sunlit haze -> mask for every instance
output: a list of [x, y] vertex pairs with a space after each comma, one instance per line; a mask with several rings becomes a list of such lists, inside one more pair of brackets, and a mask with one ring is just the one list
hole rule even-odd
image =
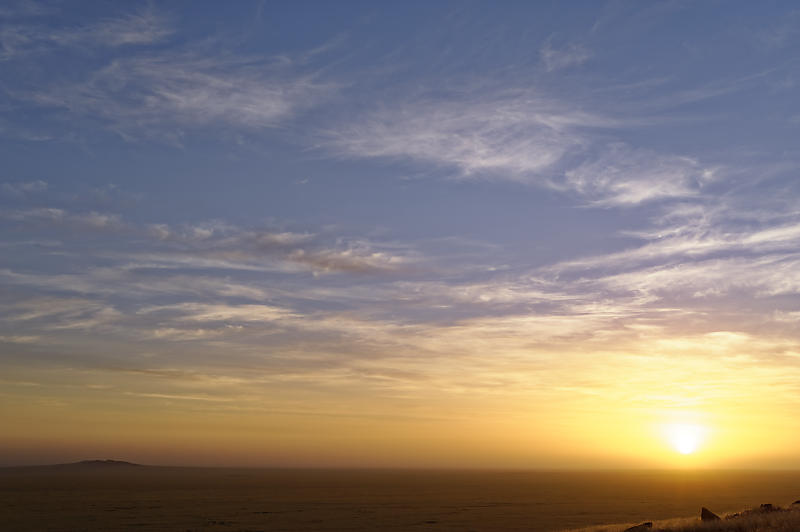
[[0, 465], [54, 463], [108, 457], [149, 464], [274, 466], [574, 469], [645, 468], [800, 468], [800, 114], [800, 12], [793, 3], [729, 2], [11, 2], [0, 11]]

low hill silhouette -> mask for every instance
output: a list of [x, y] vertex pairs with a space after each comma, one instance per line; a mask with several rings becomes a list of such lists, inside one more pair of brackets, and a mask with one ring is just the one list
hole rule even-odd
[[106, 471], [132, 469], [149, 468], [149, 466], [121, 460], [105, 459], [95, 459], [93, 460], [86, 460], [70, 463], [7, 467], [2, 469], [11, 469], [16, 470], [21, 469], [43, 471]]
[[139, 464], [126, 461], [109, 459], [103, 460], [85, 460], [73, 463], [62, 465], [80, 468], [113, 468], [136, 467], [147, 467]]

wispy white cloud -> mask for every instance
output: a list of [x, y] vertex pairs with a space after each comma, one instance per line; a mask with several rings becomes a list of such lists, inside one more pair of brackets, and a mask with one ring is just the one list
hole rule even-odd
[[399, 270], [407, 266], [411, 262], [409, 258], [383, 251], [375, 251], [367, 242], [358, 242], [344, 249], [324, 249], [307, 251], [303, 249], [299, 249], [290, 253], [288, 257], [291, 261], [310, 267], [313, 271], [321, 273], [334, 272], [369, 273], [391, 272]]
[[92, 212], [74, 212], [59, 208], [42, 207], [24, 210], [10, 210], [0, 214], [0, 218], [33, 229], [61, 228], [86, 231], [115, 233], [141, 239], [146, 243], [138, 250], [114, 256], [118, 259], [124, 259], [140, 268], [213, 268], [264, 271], [274, 270], [295, 271], [310, 271], [316, 274], [337, 273], [391, 273], [414, 267], [420, 260], [419, 254], [408, 247], [376, 244], [367, 240], [339, 238], [332, 242], [323, 235], [306, 232], [277, 231], [268, 229], [244, 228], [217, 221], [175, 226], [164, 224], [133, 225], [115, 214]]
[[754, 260], [774, 257], [779, 259], [792, 256], [800, 243], [800, 226], [795, 215], [788, 217], [795, 220], [788, 223], [785, 215], [773, 215], [771, 219], [757, 216], [758, 225], [749, 224], [743, 225], [735, 223], [735, 218], [742, 215], [726, 207], [721, 208], [701, 203], [692, 205], [680, 204], [659, 218], [656, 226], [646, 230], [630, 231], [625, 233], [640, 240], [639, 244], [620, 251], [615, 251], [593, 256], [572, 259], [548, 266], [544, 270], [552, 272], [587, 271], [596, 270], [617, 272], [637, 268], [666, 267], [716, 258]]
[[26, 344], [35, 343], [39, 341], [41, 337], [30, 335], [0, 335], [0, 343]]
[[[318, 273], [346, 272], [355, 273], [375, 273], [396, 271], [413, 265], [419, 259], [407, 248], [401, 255], [396, 248], [380, 246], [365, 240], [340, 238], [334, 243], [326, 242], [322, 236], [310, 233], [246, 229], [219, 223], [208, 223], [174, 228], [163, 224], [148, 226], [147, 232], [162, 242], [178, 261], [188, 266], [185, 257], [192, 257], [200, 261], [199, 267], [209, 260], [223, 261], [232, 267], [238, 263], [245, 269], [258, 265], [265, 268], [264, 257]], [[168, 255], [162, 255], [162, 260], [170, 260]]]
[[124, 393], [127, 395], [152, 399], [171, 400], [177, 400], [221, 402], [226, 402], [233, 401], [233, 398], [225, 397], [217, 397], [206, 395], [171, 394], [163, 393], [126, 392]]
[[[53, 52], [61, 48], [85, 47], [88, 51], [97, 46], [116, 47], [130, 45], [146, 45], [160, 42], [170, 35], [173, 31], [165, 16], [150, 7], [114, 18], [108, 18], [92, 24], [72, 27], [56, 27], [40, 25], [34, 22], [7, 22], [0, 27], [0, 60], [12, 60], [23, 59], [33, 54]], [[26, 11], [27, 16], [48, 14], [46, 10]], [[17, 9], [17, 15], [24, 11]]]
[[588, 198], [591, 202], [601, 205], [630, 205], [663, 198], [682, 198], [694, 196], [699, 193], [703, 186], [715, 179], [715, 168], [704, 167], [697, 161], [686, 157], [666, 156], [646, 150], [637, 150], [622, 144], [613, 144], [606, 147], [598, 157], [586, 160], [579, 165], [566, 171], [565, 185]]
[[577, 44], [570, 44], [560, 48], [554, 47], [549, 39], [540, 50], [540, 56], [544, 64], [547, 71], [550, 72], [575, 66], [582, 64], [591, 58], [593, 54], [589, 49]]
[[371, 111], [355, 121], [328, 132], [323, 145], [347, 156], [360, 157], [382, 157], [417, 160], [457, 170], [456, 178], [484, 177], [529, 182], [543, 181], [542, 172], [559, 163], [570, 151], [583, 145], [585, 140], [579, 129], [586, 127], [600, 127], [609, 125], [608, 119], [578, 110], [571, 110], [556, 102], [527, 91], [507, 91], [497, 95], [465, 97], [462, 93], [446, 99], [420, 98]]
[[145, 333], [145, 336], [158, 341], [178, 341], [182, 342], [189, 341], [205, 341], [219, 337], [227, 332], [227, 327], [211, 329], [205, 328], [186, 328], [164, 327], [159, 327]]
[[62, 108], [77, 115], [105, 120], [118, 132], [129, 137], [149, 136], [179, 136], [181, 128], [223, 124], [252, 128], [274, 127], [286, 118], [319, 102], [336, 89], [331, 85], [318, 81], [313, 74], [300, 74], [287, 70], [285, 62], [270, 59], [233, 57], [215, 51], [207, 54], [166, 52], [155, 55], [139, 55], [117, 59], [79, 83], [62, 84], [25, 96], [40, 105]]
[[[46, 25], [35, 20], [10, 21], [0, 26], [0, 61], [26, 60], [35, 53], [53, 58], [63, 53], [81, 56], [83, 60], [72, 59], [74, 66], [67, 75], [54, 74], [44, 79], [28, 69], [18, 70], [18, 75], [4, 87], [14, 105], [50, 108], [52, 119], [64, 118], [64, 113], [52, 114], [54, 108], [65, 112], [73, 124], [76, 118], [102, 122], [125, 139], [156, 138], [178, 144], [191, 129], [213, 125], [243, 128], [249, 131], [272, 127], [324, 100], [338, 88], [332, 83], [323, 82], [308, 64], [314, 53], [243, 55], [234, 53], [233, 47], [219, 40], [207, 40], [189, 47], [173, 43], [156, 48], [148, 45], [163, 44], [174, 31], [169, 16], [151, 6], [77, 26]], [[29, 138], [49, 138], [55, 134], [51, 127], [46, 136], [32, 131], [25, 134]], [[24, 124], [11, 124], [10, 132], [24, 132]]]
[[26, 195], [43, 192], [48, 189], [48, 183], [41, 180], [33, 180], [35, 181], [15, 182], [8, 182], [0, 183], [0, 191], [7, 195], [15, 197], [22, 197]]
[[617, 289], [674, 298], [687, 302], [693, 298], [703, 298], [711, 296], [724, 296], [735, 292], [748, 294], [750, 298], [780, 295], [792, 295], [800, 293], [800, 276], [796, 273], [800, 263], [800, 255], [768, 255], [757, 258], [746, 258], [740, 257], [721, 259], [713, 259], [642, 268], [622, 273], [610, 275], [599, 280], [603, 284]]
[[321, 146], [347, 157], [398, 159], [433, 165], [436, 173], [459, 179], [477, 179], [520, 182], [559, 190], [578, 195], [588, 202], [600, 206], [629, 206], [655, 200], [696, 196], [708, 183], [720, 178], [720, 168], [703, 163], [693, 158], [660, 153], [602, 139], [626, 121], [587, 112], [556, 99], [544, 97], [532, 91], [505, 90], [492, 93], [456, 93], [448, 97], [422, 97], [392, 106], [384, 105], [326, 133]]
[[159, 240], [187, 244], [194, 244], [212, 242], [216, 242], [223, 246], [229, 245], [236, 247], [252, 247], [262, 249], [267, 249], [296, 246], [310, 241], [316, 236], [311, 233], [298, 233], [286, 231], [277, 232], [273, 231], [243, 230], [233, 225], [218, 221], [212, 221], [179, 226], [170, 226], [166, 224], [151, 224], [147, 227], [150, 234]]
[[63, 45], [71, 45], [84, 42], [104, 44], [110, 46], [136, 45], [157, 43], [169, 36], [173, 31], [166, 18], [151, 7], [139, 10], [140, 11], [115, 18], [111, 18], [92, 25], [65, 31], [52, 33], [50, 38], [57, 43]]
[[11, 210], [0, 214], [0, 218], [12, 221], [28, 224], [74, 227], [96, 230], [119, 230], [125, 227], [119, 216], [115, 214], [93, 212], [83, 213], [74, 213], [58, 208], [36, 208], [25, 210]]
[[80, 330], [89, 330], [104, 326], [116, 321], [122, 317], [122, 313], [112, 306], [97, 300], [57, 297], [39, 297], [7, 305], [4, 313], [6, 319], [21, 327], [33, 327], [39, 331]]
[[42, 38], [37, 31], [24, 27], [5, 26], [0, 26], [0, 61], [8, 61], [13, 59], [24, 58], [33, 52], [37, 52], [47, 48], [46, 43], [42, 42]]
[[206, 322], [238, 322], [242, 323], [255, 322], [266, 322], [295, 317], [296, 315], [282, 308], [268, 305], [255, 305], [251, 304], [239, 305], [206, 304], [200, 303], [181, 303], [175, 305], [148, 307], [139, 310], [138, 314], [149, 314], [158, 313], [162, 315], [175, 315], [178, 321]]

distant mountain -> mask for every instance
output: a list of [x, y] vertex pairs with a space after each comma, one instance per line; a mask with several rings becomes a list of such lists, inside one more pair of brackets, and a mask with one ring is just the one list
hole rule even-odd
[[145, 467], [143, 465], [125, 461], [107, 459], [105, 460], [86, 460], [68, 464], [63, 464], [67, 466], [80, 467], [103, 468], [135, 467]]
[[17, 470], [21, 469], [28, 470], [37, 470], [41, 471], [50, 470], [68, 470], [72, 471], [79, 470], [91, 471], [112, 470], [117, 470], [133, 468], [145, 468], [149, 466], [118, 460], [104, 459], [106, 460], [86, 460], [70, 463], [45, 465], [23, 466], [16, 466], [0, 468], [5, 470], [12, 469]]

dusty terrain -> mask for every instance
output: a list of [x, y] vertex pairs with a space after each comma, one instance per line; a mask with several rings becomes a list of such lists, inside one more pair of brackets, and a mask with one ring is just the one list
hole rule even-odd
[[800, 528], [800, 504], [789, 504], [782, 507], [776, 507], [773, 511], [765, 512], [757, 508], [747, 508], [740, 511], [724, 515], [719, 520], [709, 521], [702, 521], [699, 517], [679, 518], [635, 524], [620, 524], [604, 526], [587, 527], [570, 532], [797, 532]]

